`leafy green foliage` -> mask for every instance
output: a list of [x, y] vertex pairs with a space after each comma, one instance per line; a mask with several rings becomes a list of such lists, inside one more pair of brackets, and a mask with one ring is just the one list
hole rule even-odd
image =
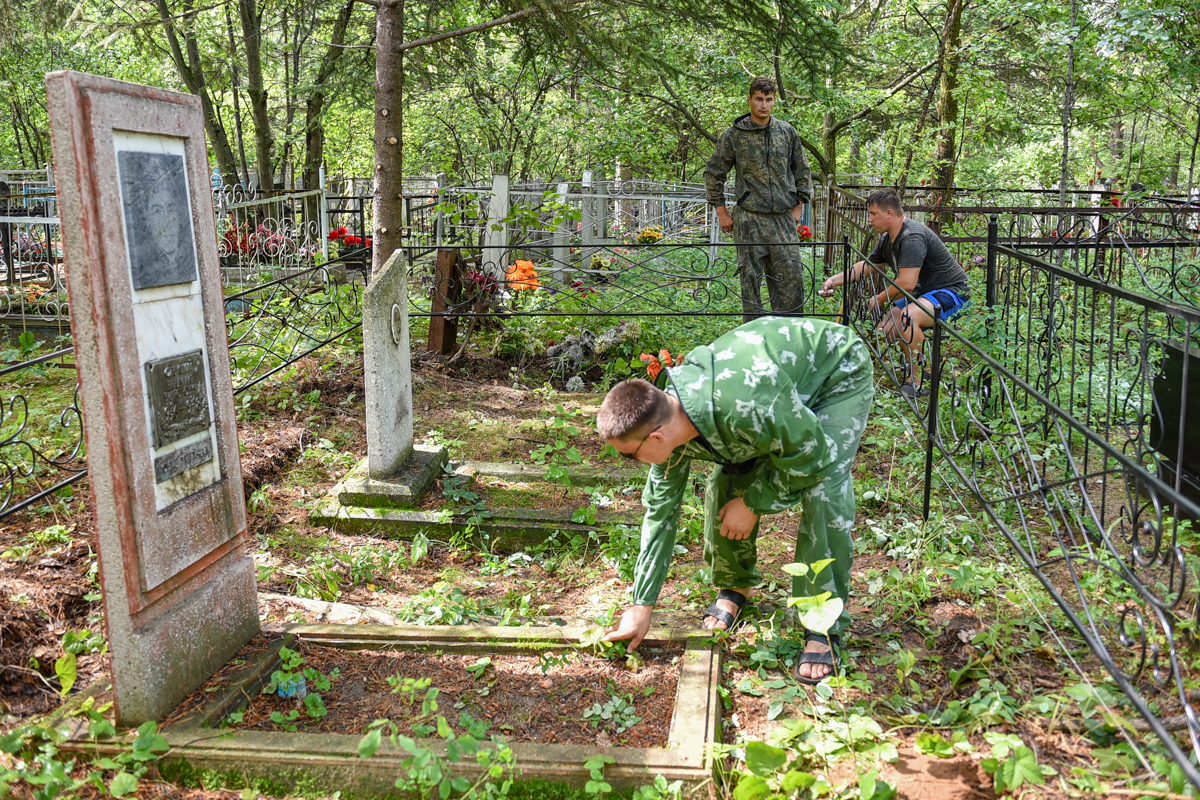
[[588, 794], [599, 796], [612, 792], [612, 786], [604, 780], [603, 771], [606, 765], [616, 763], [614, 758], [607, 756], [599, 755], [591, 757], [584, 762], [584, 766], [589, 772], [589, 779], [585, 786], [585, 790]]
[[[488, 724], [463, 713], [458, 720], [468, 733], [457, 734], [442, 715], [437, 715], [433, 725], [423, 727], [441, 739], [445, 749], [444, 758], [420, 741], [399, 733], [398, 725], [388, 719], [375, 720], [358, 744], [359, 758], [371, 758], [381, 748], [385, 733], [393, 747], [404, 755], [401, 761], [402, 773], [396, 782], [396, 788], [423, 798], [446, 800], [452, 796], [481, 800], [499, 800], [507, 795], [513, 783], [514, 756], [501, 737], [493, 737], [489, 746], [481, 741]], [[419, 721], [429, 719], [437, 710], [437, 690], [428, 678], [413, 679], [390, 677], [394, 694], [399, 694], [415, 712], [408, 720], [415, 730]], [[448, 765], [472, 760], [478, 769], [478, 777], [474, 779], [452, 776]], [[421, 704], [420, 713], [414, 710], [418, 699]]]
[[626, 699], [618, 696], [612, 696], [603, 704], [598, 701], [584, 711], [583, 720], [591, 722], [593, 728], [605, 723], [610, 723], [615, 733], [622, 733], [640, 722], [641, 718], [636, 715], [636, 710], [633, 704]]

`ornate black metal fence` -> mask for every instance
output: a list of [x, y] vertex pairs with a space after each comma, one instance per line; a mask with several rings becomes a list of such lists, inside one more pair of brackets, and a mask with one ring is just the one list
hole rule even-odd
[[[309, 354], [349, 334], [361, 326], [361, 292], [367, 277], [353, 253], [325, 265], [290, 271], [274, 280], [226, 295], [224, 300], [235, 393], [241, 393]], [[64, 490], [87, 473], [77, 389], [63, 389], [60, 381], [44, 381], [47, 371], [60, 367], [73, 369], [71, 346], [50, 353], [38, 354], [0, 368], [0, 378], [15, 388], [6, 395], [0, 423], [0, 519]]]
[[[440, 271], [432, 260], [414, 265], [413, 316], [477, 320], [556, 316], [617, 319], [666, 316], [739, 317], [743, 314], [735, 245], [661, 243], [573, 246], [565, 244], [554, 247], [443, 247], [439, 251], [453, 255], [454, 271]], [[787, 275], [800, 275], [804, 288], [804, 303], [795, 313], [835, 317], [841, 314], [838, 302], [820, 298], [817, 291], [826, 274], [822, 256], [828, 243], [807, 241], [796, 245], [796, 261], [787, 267]], [[768, 277], [759, 312], [771, 313], [769, 298], [772, 279]]]
[[[909, 399], [927, 434], [925, 497], [928, 515], [934, 460], [978, 501], [993, 524], [1068, 619], [1191, 783], [1199, 787], [1200, 725], [1187, 688], [1190, 660], [1181, 655], [1181, 635], [1197, 620], [1197, 597], [1189, 579], [1196, 566], [1191, 521], [1200, 519], [1192, 460], [1185, 446], [1195, 403], [1187, 391], [1200, 329], [1200, 309], [1135, 292], [1001, 244], [994, 224], [988, 251], [989, 281], [979, 307], [950, 323], [938, 321], [918, 359], [929, 394]], [[884, 370], [898, 382], [907, 378], [906, 334], [888, 336], [868, 292], [855, 285], [846, 292], [853, 325], [867, 338]], [[1111, 592], [1096, 591], [1105, 582], [1120, 588]]]

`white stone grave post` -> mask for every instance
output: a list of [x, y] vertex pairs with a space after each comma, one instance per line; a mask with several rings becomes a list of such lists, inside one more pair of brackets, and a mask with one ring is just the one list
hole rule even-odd
[[199, 98], [70, 71], [47, 74], [48, 106], [55, 162], [62, 165], [58, 189], [78, 376], [118, 724], [128, 726], [164, 718], [186, 696], [218, 670], [260, 630], [254, 564], [246, 553], [246, 520], [203, 117]]
[[556, 188], [556, 199], [560, 206], [559, 213], [562, 217], [555, 231], [553, 238], [552, 261], [552, 269], [553, 279], [557, 282], [562, 283], [570, 280], [570, 256], [569, 247], [570, 231], [574, 224], [567, 218], [567, 202], [570, 188], [568, 182], [559, 182]]
[[585, 270], [592, 270], [591, 262], [596, 250], [594, 246], [596, 239], [596, 233], [595, 229], [597, 213], [598, 198], [592, 170], [584, 170], [583, 175], [581, 202], [581, 268]]
[[318, 211], [319, 219], [319, 229], [323, 258], [327, 262], [329, 258], [329, 243], [328, 196], [325, 171], [323, 164], [319, 169], [320, 198]]
[[[485, 273], [493, 275], [499, 280], [503, 280], [508, 264], [508, 225], [500, 223], [508, 216], [510, 209], [509, 191], [510, 187], [509, 175], [495, 174], [493, 180], [487, 220], [483, 238], [483, 249], [482, 260]], [[500, 225], [499, 231], [493, 229]]]

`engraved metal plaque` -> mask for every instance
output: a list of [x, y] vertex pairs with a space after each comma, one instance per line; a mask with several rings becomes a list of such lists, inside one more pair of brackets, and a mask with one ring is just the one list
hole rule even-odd
[[192, 231], [190, 199], [187, 190], [183, 156], [174, 154], [124, 151], [118, 153], [118, 168], [133, 286], [135, 290], [195, 281], [198, 275], [196, 250]]
[[146, 372], [154, 445], [158, 448], [209, 428], [211, 422], [202, 354], [200, 348], [187, 353], [146, 363]]
[[156, 458], [154, 462], [155, 476], [156, 483], [162, 483], [183, 473], [195, 467], [211, 461], [213, 457], [213, 451], [211, 438], [207, 438], [182, 447], [166, 455]]

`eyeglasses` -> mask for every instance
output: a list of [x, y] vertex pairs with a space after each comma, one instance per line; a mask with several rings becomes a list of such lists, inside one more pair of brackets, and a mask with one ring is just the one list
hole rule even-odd
[[618, 452], [623, 458], [631, 460], [636, 460], [639, 451], [651, 435], [662, 427], [660, 426], [647, 433], [646, 437], [643, 438], [636, 449], [631, 453], [627, 453], [619, 451]]

